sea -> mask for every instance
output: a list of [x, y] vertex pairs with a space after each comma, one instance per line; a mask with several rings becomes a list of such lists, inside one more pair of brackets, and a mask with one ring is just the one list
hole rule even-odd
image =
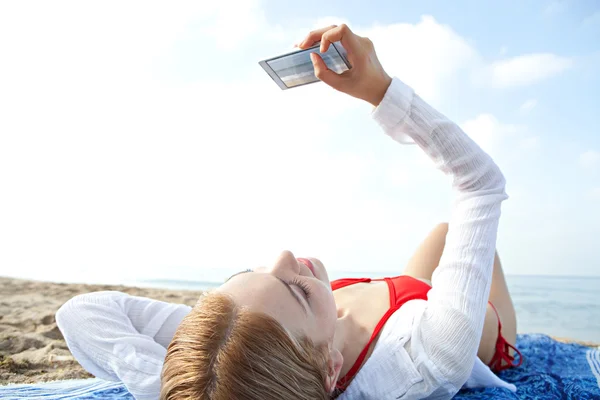
[[[518, 333], [542, 333], [553, 336], [591, 342], [600, 343], [600, 277], [539, 276], [509, 275], [506, 278], [516, 311], [518, 328]], [[184, 290], [209, 290], [218, 287], [223, 281], [195, 281], [163, 280], [157, 279], [144, 281], [128, 282], [139, 286]], [[389, 273], [330, 272], [330, 279], [371, 276], [369, 277], [389, 276]]]

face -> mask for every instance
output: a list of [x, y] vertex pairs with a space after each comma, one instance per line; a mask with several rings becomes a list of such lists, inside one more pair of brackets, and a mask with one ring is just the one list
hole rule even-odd
[[318, 259], [310, 258], [312, 264], [295, 258], [291, 252], [285, 250], [271, 267], [259, 267], [250, 272], [243, 272], [233, 276], [217, 290], [231, 295], [237, 304], [258, 312], [262, 312], [273, 317], [287, 330], [296, 337], [306, 336], [318, 344], [330, 343], [333, 338], [337, 317], [337, 312], [327, 273], [323, 265]]

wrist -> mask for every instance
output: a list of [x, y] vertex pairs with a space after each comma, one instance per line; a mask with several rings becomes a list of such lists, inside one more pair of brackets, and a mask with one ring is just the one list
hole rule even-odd
[[392, 78], [384, 72], [382, 77], [379, 79], [377, 79], [375, 84], [369, 86], [369, 96], [365, 100], [375, 107], [378, 107], [385, 95], [392, 81]]

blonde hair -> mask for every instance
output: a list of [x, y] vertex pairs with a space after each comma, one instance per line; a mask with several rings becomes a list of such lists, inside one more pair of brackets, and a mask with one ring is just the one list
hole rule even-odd
[[280, 400], [284, 399], [315, 400], [327, 400], [331, 397], [325, 390], [325, 381], [328, 370], [328, 354], [326, 347], [316, 345], [307, 338], [293, 339], [275, 319], [265, 314], [254, 312], [236, 305], [232, 298], [222, 293], [213, 292], [205, 296], [183, 320], [169, 346], [162, 372], [161, 400], [230, 400], [234, 399], [255, 400]]

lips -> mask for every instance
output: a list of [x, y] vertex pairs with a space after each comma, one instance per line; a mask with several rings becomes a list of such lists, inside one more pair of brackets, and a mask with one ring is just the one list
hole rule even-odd
[[297, 260], [303, 264], [310, 270], [314, 277], [315, 275], [316, 277], [315, 270], [313, 263], [309, 260], [305, 258], [298, 258]]

